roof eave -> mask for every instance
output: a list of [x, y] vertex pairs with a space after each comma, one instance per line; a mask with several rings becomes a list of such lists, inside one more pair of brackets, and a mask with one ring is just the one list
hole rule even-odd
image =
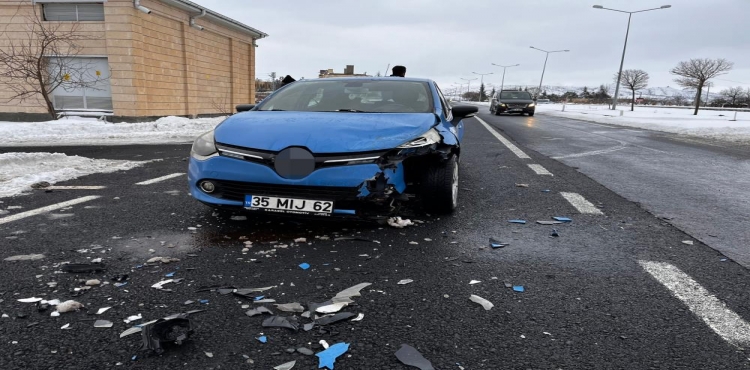
[[250, 35], [254, 39], [259, 39], [268, 37], [268, 34], [230, 18], [204, 7], [203, 7], [188, 0], [158, 0], [167, 4], [186, 11], [196, 13], [195, 15], [200, 15], [204, 10], [206, 14], [204, 18], [216, 24], [238, 31], [238, 32]]

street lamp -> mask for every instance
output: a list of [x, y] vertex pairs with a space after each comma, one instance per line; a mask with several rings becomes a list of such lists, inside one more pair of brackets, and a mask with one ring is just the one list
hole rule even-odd
[[[489, 75], [493, 74], [492, 72], [488, 73], [483, 73], [471, 72], [473, 73], [481, 76], [480, 83], [481, 86], [483, 86], [483, 76], [485, 75]], [[479, 101], [481, 102], [482, 100], [481, 91], [480, 94]]]
[[504, 84], [504, 79], [506, 68], [511, 67], [519, 66], [520, 64], [504, 66], [498, 64], [492, 63], [491, 64], [495, 66], [502, 67], [503, 69], [503, 75], [501, 85], [501, 91], [503, 90]]
[[461, 92], [461, 87], [463, 84], [464, 83], [459, 83], [455, 82], [457, 83], [453, 83], [458, 85], [458, 87], [455, 91], [455, 93], [457, 96], [457, 101], [461, 101], [460, 90]]
[[460, 78], [461, 79], [467, 81], [467, 93], [471, 92], [470, 91], [470, 82], [477, 79], [477, 78], [470, 79]]
[[542, 74], [541, 77], [539, 86], [539, 90], [536, 94], [541, 94], [541, 90], [543, 78], [545, 73], [547, 60], [550, 53], [565, 52], [569, 52], [569, 50], [562, 50], [548, 51], [531, 46], [529, 47], [531, 48], [540, 51], [545, 52], [546, 54], [545, 61]]
[[600, 5], [594, 5], [593, 8], [598, 9], [609, 10], [624, 13], [628, 13], [629, 15], [628, 23], [623, 51], [621, 59], [621, 62], [617, 77], [615, 93], [613, 99], [612, 110], [615, 110], [619, 93], [620, 81], [621, 76], [623, 67], [625, 54], [629, 32], [630, 23], [631, 23], [632, 14], [649, 11], [655, 10], [666, 9], [671, 7], [671, 5], [664, 5], [658, 8], [654, 8], [636, 11], [631, 12], [608, 8], [606, 8]]

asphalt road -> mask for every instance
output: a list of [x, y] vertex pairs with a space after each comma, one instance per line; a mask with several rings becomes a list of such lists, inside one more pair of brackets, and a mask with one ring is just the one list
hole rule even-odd
[[[452, 217], [418, 216], [423, 223], [402, 229], [363, 223], [252, 218], [242, 221], [215, 214], [186, 195], [185, 175], [147, 185], [134, 185], [139, 182], [185, 171], [189, 145], [65, 148], [13, 148], [17, 151], [51, 151], [96, 158], [144, 160], [161, 159], [130, 171], [88, 176], [56, 185], [107, 186], [101, 190], [58, 190], [2, 199], [1, 208], [21, 206], [0, 217], [0, 258], [37, 253], [45, 255], [41, 260], [12, 262], [0, 260], [0, 312], [9, 316], [0, 320], [0, 369], [104, 369], [115, 368], [268, 369], [296, 359], [295, 369], [317, 369], [317, 358], [285, 351], [303, 346], [321, 352], [319, 341], [350, 343], [349, 351], [337, 359], [335, 369], [407, 369], [393, 355], [404, 342], [416, 348], [438, 369], [747, 369], [750, 344], [750, 272], [739, 264], [587, 176], [534, 150], [542, 140], [520, 135], [522, 122], [542, 122], [548, 118], [483, 117], [486, 121], [507, 131], [519, 147], [502, 143], [477, 120], [468, 120], [461, 167], [460, 208]], [[275, 287], [259, 294], [282, 303], [324, 302], [350, 286], [371, 282], [345, 311], [365, 315], [361, 322], [344, 321], [308, 331], [261, 327], [264, 317], [246, 317], [244, 306], [259, 306], [250, 299], [200, 290], [205, 286]], [[145, 321], [195, 309], [207, 310], [190, 316], [195, 334], [181, 346], [169, 348], [159, 357], [142, 352], [140, 333], [120, 339], [119, 334], [132, 326], [122, 320], [141, 313]], [[55, 317], [17, 300], [32, 297], [80, 301], [87, 309]], [[60, 262], [85, 262], [101, 257], [108, 270], [89, 274], [61, 273]], [[10, 221], [20, 213], [88, 196], [100, 196], [67, 208]], [[88, 278], [110, 283], [80, 293], [73, 290]], [[183, 281], [163, 286], [172, 293], [150, 287], [172, 273]], [[180, 258], [177, 263], [144, 265], [154, 255]], [[553, 216], [571, 217], [572, 223], [540, 226], [536, 220], [551, 221]], [[568, 141], [550, 139], [546, 151], [558, 144], [569, 153], [577, 153]], [[494, 303], [488, 312], [468, 298], [474, 294]], [[489, 249], [489, 237], [509, 243], [504, 249]], [[128, 273], [128, 285], [115, 287], [111, 278]], [[112, 328], [94, 328], [97, 318], [114, 322]], [[334, 240], [336, 236], [356, 236], [373, 241]], [[528, 220], [526, 225], [508, 223], [513, 219]], [[102, 307], [113, 307], [99, 316], [95, 313]], [[306, 271], [297, 266], [304, 262], [311, 265]], [[411, 284], [399, 285], [401, 279], [412, 279]], [[519, 293], [506, 285], [524, 287]], [[255, 339], [266, 334], [267, 344]], [[293, 243], [303, 236], [309, 243]]]

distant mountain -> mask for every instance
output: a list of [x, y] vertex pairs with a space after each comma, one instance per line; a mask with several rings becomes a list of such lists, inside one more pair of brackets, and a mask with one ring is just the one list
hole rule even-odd
[[[648, 98], [658, 100], [666, 99], [672, 97], [681, 95], [688, 100], [694, 99], [697, 90], [684, 90], [667, 86], [668, 87], [650, 87], [636, 91], [636, 97]], [[574, 92], [579, 95], [583, 93], [584, 86], [543, 86], [543, 90], [550, 94], [561, 95], [567, 92]], [[624, 98], [631, 95], [631, 91], [620, 86], [620, 97]], [[589, 93], [597, 92], [600, 86], [588, 86]], [[611, 85], [609, 88], [609, 94], [614, 95], [615, 86]], [[518, 85], [506, 85], [505, 88], [518, 88]], [[522, 86], [520, 88], [535, 88], [538, 86]], [[714, 94], [710, 94], [710, 98], [716, 97]], [[703, 98], [705, 100], [705, 93]]]

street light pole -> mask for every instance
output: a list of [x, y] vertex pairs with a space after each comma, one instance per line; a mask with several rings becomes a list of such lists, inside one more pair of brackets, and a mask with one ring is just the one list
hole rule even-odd
[[467, 81], [467, 93], [471, 92], [470, 91], [470, 82], [477, 79], [477, 78], [470, 79], [460, 78], [461, 79]]
[[460, 94], [462, 83], [455, 83], [453, 84], [458, 84], [458, 88], [456, 89], [457, 101], [461, 101], [461, 97]]
[[[481, 81], [480, 83], [482, 87], [483, 85], [483, 76], [485, 75], [489, 75], [493, 74], [492, 72], [488, 73], [483, 73], [471, 72], [473, 73], [481, 76]], [[482, 100], [481, 91], [480, 94], [479, 101], [481, 102]]]
[[520, 64], [504, 66], [493, 63], [491, 63], [492, 65], [502, 67], [503, 69], [503, 73], [501, 85], [501, 90], [499, 91], [502, 91], [504, 86], [504, 78], [506, 70], [506, 68], [510, 67], [519, 66]]
[[540, 51], [545, 52], [546, 54], [545, 61], [542, 73], [538, 90], [537, 94], [541, 94], [541, 91], [543, 79], [546, 68], [546, 64], [550, 53], [565, 52], [569, 52], [569, 50], [560, 50], [548, 51], [531, 46], [529, 47], [531, 48]]
[[629, 14], [628, 22], [622, 56], [616, 82], [616, 87], [612, 103], [612, 110], [616, 110], [617, 100], [619, 95], [620, 81], [622, 75], [622, 71], [624, 63], [624, 59], [629, 35], [629, 30], [633, 14], [643, 12], [655, 10], [666, 9], [671, 7], [671, 5], [664, 5], [658, 8], [647, 9], [643, 10], [635, 11], [631, 12], [608, 8], [606, 8], [600, 5], [594, 5], [593, 8], [598, 9], [609, 10]]

